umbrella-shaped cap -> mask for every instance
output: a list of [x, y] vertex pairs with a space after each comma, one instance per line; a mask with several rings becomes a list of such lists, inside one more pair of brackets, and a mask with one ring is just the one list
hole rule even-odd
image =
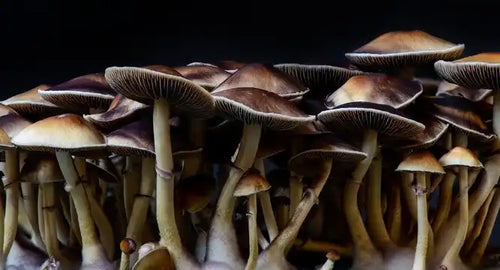
[[455, 166], [462, 166], [474, 168], [483, 168], [482, 164], [476, 156], [468, 149], [464, 147], [457, 146], [441, 157], [439, 161], [444, 167]]
[[220, 68], [212, 66], [204, 65], [192, 65], [190, 66], [184, 66], [175, 68], [175, 70], [181, 74], [182, 76], [191, 81], [210, 91], [211, 90], [219, 85], [231, 75], [230, 73]]
[[255, 88], [235, 88], [213, 93], [217, 110], [247, 124], [259, 124], [267, 128], [282, 130], [291, 129], [305, 123], [313, 121], [315, 117], [307, 115], [301, 111], [291, 102], [277, 95], [267, 91]]
[[455, 44], [434, 36], [422, 31], [416, 30], [414, 31], [399, 31], [389, 32], [382, 35], [350, 53], [346, 53], [346, 57], [353, 63], [359, 66], [370, 67], [392, 68], [402, 66], [408, 66], [431, 63], [441, 59], [450, 60], [455, 59], [461, 55], [464, 48], [464, 44]]
[[161, 66], [149, 66], [147, 67], [110, 67], [106, 69], [105, 74], [106, 79], [112, 88], [119, 93], [131, 99], [141, 102], [145, 100], [153, 100], [163, 98], [180, 111], [187, 112], [193, 115], [202, 117], [212, 115], [214, 107], [214, 102], [209, 92], [202, 87], [191, 81], [185, 78], [172, 68]]
[[432, 154], [428, 151], [424, 151], [420, 152], [416, 152], [411, 154], [404, 159], [397, 167], [396, 171], [405, 172], [420, 172], [429, 173], [444, 174], [445, 172], [442, 166]]
[[434, 67], [437, 73], [443, 78], [448, 81], [468, 88], [477, 89], [483, 88], [490, 89], [500, 89], [500, 52], [490, 52], [488, 53], [482, 53], [452, 61], [439, 61], [434, 64]]
[[465, 98], [474, 102], [482, 101], [493, 94], [493, 90], [489, 89], [472, 89], [457, 85], [446, 81], [442, 81], [439, 85], [435, 96], [456, 96]]
[[67, 111], [67, 110], [52, 103], [42, 98], [39, 93], [39, 90], [45, 90], [50, 87], [47, 85], [40, 85], [32, 89], [9, 98], [1, 102], [4, 105], [8, 106], [13, 109], [20, 114], [28, 118], [33, 119], [38, 119], [43, 118], [54, 115], [61, 114]]
[[269, 190], [271, 187], [267, 181], [258, 171], [250, 170], [240, 179], [238, 184], [235, 189], [234, 194], [237, 197], [253, 195], [263, 191]]
[[252, 64], [248, 64], [241, 68], [229, 77], [216, 88], [214, 89], [213, 93], [222, 91], [233, 88], [257, 88], [271, 92], [282, 97], [291, 98], [300, 97], [310, 90], [294, 78], [272, 66], [254, 63]]
[[401, 108], [407, 106], [419, 96], [423, 91], [422, 84], [414, 80], [413, 81], [382, 74], [370, 74], [368, 75], [361, 75], [352, 77], [343, 85], [341, 87], [326, 98], [326, 107], [330, 109], [336, 106], [352, 102], [368, 102], [387, 105], [397, 108]]
[[98, 151], [105, 149], [105, 138], [92, 124], [84, 120], [81, 116], [73, 114], [64, 114], [47, 118], [34, 123], [25, 128], [21, 131], [12, 139], [12, 143], [22, 148], [34, 151], [48, 151], [61, 150], [75, 153], [79, 152]]
[[154, 147], [154, 141], [152, 119], [145, 118], [138, 121], [133, 122], [110, 133], [106, 137], [108, 150], [119, 155], [130, 156], [153, 157], [155, 156]]

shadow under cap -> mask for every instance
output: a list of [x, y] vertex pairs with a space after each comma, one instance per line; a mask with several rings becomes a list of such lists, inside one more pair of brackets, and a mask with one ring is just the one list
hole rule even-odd
[[474, 102], [482, 101], [493, 94], [493, 90], [489, 89], [472, 89], [457, 85], [446, 81], [442, 81], [439, 85], [435, 96], [457, 96], [465, 98]]
[[309, 91], [309, 89], [303, 85], [297, 80], [287, 74], [272, 66], [256, 63], [252, 63], [244, 66], [234, 73], [212, 91], [215, 93], [229, 89], [236, 88], [257, 88], [271, 92], [285, 98], [290, 99], [300, 97]]
[[455, 44], [434, 36], [422, 31], [415, 30], [413, 31], [396, 31], [383, 34], [351, 53], [346, 53], [345, 56], [353, 63], [359, 66], [372, 67], [393, 68], [403, 66], [411, 66], [423, 64], [432, 63], [440, 59], [451, 60], [458, 58], [462, 53], [464, 48], [464, 44]]
[[442, 60], [438, 61], [434, 64], [435, 71], [444, 79], [449, 82], [457, 84], [467, 88], [476, 89], [486, 88], [487, 89], [500, 89], [500, 52], [491, 52], [489, 53], [482, 53], [452, 61], [446, 61]]
[[352, 77], [342, 86], [327, 97], [325, 103], [326, 107], [330, 109], [340, 105], [352, 102], [368, 102], [392, 106], [397, 109], [402, 108], [407, 106], [423, 93], [423, 87], [421, 83], [415, 80], [408, 80], [383, 74], [369, 74], [367, 75], [360, 75]]
[[307, 115], [301, 111], [291, 102], [275, 94], [261, 89], [253, 88], [235, 88], [213, 93], [217, 110], [247, 124], [259, 124], [265, 127], [278, 130], [282, 130], [291, 129], [308, 122], [312, 122], [316, 117]]
[[172, 106], [179, 110], [198, 117], [210, 117], [214, 111], [214, 102], [212, 97], [209, 92], [200, 86], [181, 76], [178, 72], [171, 68], [163, 66], [150, 66], [146, 67], [110, 67], [106, 69], [105, 74], [106, 79], [110, 85], [114, 90], [130, 99], [142, 102], [146, 100], [154, 100], [162, 98], [166, 99]]
[[61, 182], [65, 181], [56, 158], [54, 155], [47, 153], [30, 153], [20, 173], [20, 180], [25, 182], [29, 182], [38, 184], [42, 183]]
[[365, 102], [352, 102], [337, 107], [333, 109], [321, 112], [317, 117], [328, 126], [343, 131], [347, 130], [352, 131], [356, 131], [368, 129], [372, 129], [382, 134], [397, 137], [411, 136], [415, 133], [425, 129], [424, 125], [407, 117], [401, 112], [390, 106]]

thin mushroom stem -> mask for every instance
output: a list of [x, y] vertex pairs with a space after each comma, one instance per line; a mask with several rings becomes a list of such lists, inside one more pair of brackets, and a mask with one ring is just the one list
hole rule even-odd
[[417, 172], [416, 175], [417, 184], [416, 187], [416, 191], [418, 218], [417, 220], [418, 224], [418, 230], [417, 243], [415, 253], [415, 257], [412, 270], [426, 270], [426, 260], [428, 248], [429, 235], [430, 227], [428, 223], [427, 214], [426, 182], [426, 173]]
[[298, 175], [291, 171], [290, 176], [290, 201], [289, 216], [291, 217], [295, 211], [298, 205], [301, 200], [303, 193], [303, 187], [302, 176]]
[[495, 89], [497, 90], [492, 92], [494, 92], [493, 103], [493, 129], [494, 133], [498, 136], [500, 136], [500, 93], [499, 89]]
[[377, 146], [377, 132], [372, 130], [365, 131], [363, 142], [362, 151], [366, 153], [367, 157], [358, 164], [352, 174], [352, 178], [347, 181], [344, 190], [344, 201], [343, 205], [346, 218], [352, 236], [354, 252], [356, 255], [354, 258], [354, 265], [373, 262], [374, 254], [379, 254], [372, 242], [365, 227], [358, 205], [358, 190], [375, 154]]
[[[146, 219], [150, 200], [153, 193], [155, 177], [154, 164], [154, 158], [144, 158], [142, 162], [142, 174], [140, 186], [139, 194], [136, 195], [128, 225], [127, 226], [126, 238], [132, 239], [136, 242], [137, 246], [140, 246], [142, 242], [142, 233]], [[122, 253], [120, 268], [122, 270], [126, 269], [125, 260], [129, 254]]]
[[82, 243], [82, 238], [80, 230], [80, 227], [78, 223], [78, 219], [77, 212], [75, 207], [75, 203], [71, 197], [69, 201], [70, 215], [70, 229], [71, 227], [69, 238], [70, 246], [74, 246], [77, 244], [74, 242], [78, 242], [81, 247]]
[[154, 104], [153, 119], [153, 123], [154, 141], [156, 157], [156, 168], [157, 172], [156, 179], [156, 215], [160, 236], [160, 244], [166, 247], [171, 255], [177, 269], [196, 269], [197, 265], [193, 258], [192, 259], [183, 246], [175, 219], [174, 196], [174, 180], [172, 171], [174, 167], [170, 133], [170, 125], [168, 120], [170, 117], [170, 108], [166, 99], [157, 99]]
[[62, 210], [58, 207], [56, 207], [55, 210], [56, 227], [57, 233], [57, 238], [63, 245], [68, 246], [68, 242], [69, 238], [68, 239], [69, 232], [69, 228], [63, 216]]
[[268, 240], [265, 237], [259, 227], [257, 231], [258, 236], [258, 240], [260, 248], [263, 250], [265, 250], [270, 244]]
[[389, 207], [389, 211], [387, 214], [387, 226], [389, 235], [393, 242], [397, 244], [401, 242], [402, 224], [402, 218], [401, 195], [401, 186], [398, 180], [397, 182], [391, 185], [391, 191], [389, 195], [389, 202], [388, 200]]
[[225, 183], [220, 194], [212, 221], [209, 234], [207, 256], [207, 261], [225, 262], [235, 267], [240, 266], [242, 269], [244, 264], [239, 253], [237, 245], [236, 233], [232, 223], [232, 219], [235, 203], [235, 199], [233, 195], [236, 186], [243, 173], [251, 167], [254, 162], [255, 156], [257, 151], [261, 133], [261, 126], [245, 124], [243, 129], [243, 133], [237, 153], [234, 159], [234, 166], [230, 169], [228, 178]]
[[331, 270], [333, 269], [335, 265], [335, 261], [328, 259], [327, 259], [324, 264], [323, 264], [319, 270]]
[[44, 219], [45, 235], [47, 250], [48, 254], [58, 261], [65, 265], [69, 265], [69, 261], [66, 260], [61, 254], [59, 247], [57, 238], [57, 234], [55, 204], [55, 190], [54, 183], [45, 183], [43, 188], [43, 211]]
[[129, 222], [134, 201], [134, 197], [139, 189], [140, 177], [140, 169], [141, 159], [136, 157], [130, 156], [125, 157], [125, 166], [123, 176], [123, 191], [124, 207], [127, 220]]
[[44, 244], [45, 246], [46, 240], [47, 242], [45, 232], [44, 217], [43, 212], [44, 214], [43, 207], [43, 185], [38, 185], [38, 189], [37, 206], [37, 212], [38, 220], [39, 230], [41, 233], [41, 237]]
[[480, 235], [483, 228], [483, 226], [487, 217], [491, 203], [495, 193], [495, 190], [493, 190], [488, 197], [488, 198], [480, 209], [478, 213], [477, 214], [476, 220], [471, 231], [469, 232], [463, 247], [461, 251], [464, 255], [470, 252], [472, 247], [476, 240]]
[[30, 182], [21, 182], [21, 191], [23, 202], [24, 207], [26, 210], [27, 216], [30, 222], [33, 231], [32, 240], [36, 246], [40, 247], [42, 250], [45, 249], [42, 238], [40, 233], [38, 221], [36, 193], [36, 185]]
[[257, 261], [258, 255], [258, 245], [257, 210], [257, 198], [256, 194], [251, 194], [248, 199], [248, 219], [249, 241], [249, 255], [245, 269], [246, 270], [251, 270], [255, 269]]
[[87, 166], [85, 158], [80, 157], [76, 157], [74, 162], [76, 169], [80, 176], [80, 180], [83, 184], [83, 189], [85, 190], [90, 207], [92, 217], [97, 227], [99, 234], [100, 241], [105, 250], [109, 260], [111, 260], [113, 256], [115, 247], [114, 242], [114, 236], [112, 227], [106, 215], [100, 205], [96, 200], [91, 188], [87, 185], [90, 180], [87, 173]]
[[15, 150], [5, 150], [5, 156], [6, 160], [5, 167], [6, 165], [5, 176], [3, 182], [6, 195], [6, 200], [4, 226], [3, 261], [5, 261], [8, 255], [16, 236], [18, 223], [18, 214], [19, 192], [18, 182], [19, 178], [19, 164], [18, 151], [14, 149]]
[[470, 262], [472, 266], [478, 266], [482, 259], [487, 246], [497, 218], [500, 207], [500, 193], [496, 191], [489, 210], [481, 233], [479, 237], [476, 241], [471, 252], [468, 257]]
[[452, 196], [453, 186], [455, 178], [455, 174], [449, 170], [445, 175], [440, 185], [439, 192], [439, 201], [437, 211], [434, 219], [432, 224], [432, 228], [434, 232], [438, 232], [448, 217], [450, 212], [452, 200]]
[[[258, 198], [260, 202], [263, 213], [264, 219], [267, 229], [269, 236], [269, 240], [272, 241], [275, 239], [279, 232], [277, 223], [272, 206], [270, 195], [270, 191], [264, 191], [257, 194]], [[264, 163], [263, 159], [256, 159], [254, 165], [258, 171], [259, 170], [261, 175], [265, 177], [265, 170]]]
[[459, 253], [464, 243], [466, 237], [469, 220], [468, 215], [468, 168], [463, 166], [459, 167], [459, 188], [460, 204], [459, 213], [460, 221], [452, 244], [449, 248], [441, 264], [449, 268], [459, 257]]
[[70, 153], [63, 151], [56, 151], [56, 156], [60, 166], [61, 170], [74, 203], [77, 214], [79, 227], [82, 236], [82, 268], [89, 267], [99, 267], [102, 269], [111, 269], [113, 268], [112, 264], [108, 262], [104, 249], [98, 238], [96, 233], [88, 199], [75, 167]]
[[403, 172], [402, 173], [402, 189], [405, 200], [408, 207], [408, 210], [413, 221], [417, 221], [418, 217], [417, 209], [416, 196], [412, 188], [412, 182], [414, 181], [414, 177], [413, 173]]
[[387, 230], [384, 222], [381, 203], [382, 201], [381, 195], [382, 177], [382, 159], [379, 152], [373, 159], [368, 171], [367, 184], [367, 215], [367, 228], [369, 233], [373, 240], [374, 244], [383, 249], [392, 248], [396, 246], [392, 241]]

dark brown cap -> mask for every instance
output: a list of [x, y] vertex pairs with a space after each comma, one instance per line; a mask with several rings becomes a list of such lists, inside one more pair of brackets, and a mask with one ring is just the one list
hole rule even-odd
[[128, 98], [142, 102], [145, 100], [152, 100], [161, 98], [165, 98], [168, 102], [179, 110], [200, 117], [208, 117], [214, 112], [214, 102], [209, 92], [202, 87], [191, 81], [183, 77], [178, 72], [171, 68], [163, 66], [148, 66], [143, 68], [137, 67], [111, 67], [106, 69], [105, 74], [106, 79], [110, 85], [114, 90]]
[[50, 87], [47, 85], [40, 85], [32, 89], [7, 99], [1, 102], [2, 104], [10, 107], [23, 116], [30, 119], [39, 119], [67, 112], [69, 110], [58, 106], [42, 98], [39, 93], [39, 90], [44, 90]]
[[74, 110], [77, 109], [83, 112], [88, 111], [89, 108], [94, 108], [103, 110], [107, 109], [114, 98], [116, 94], [106, 81], [103, 74], [97, 73], [80, 76], [47, 89], [38, 91], [42, 98], [58, 106]]
[[212, 66], [204, 65], [192, 65], [188, 66], [177, 67], [174, 69], [182, 75], [182, 76], [191, 81], [210, 91], [219, 85], [231, 75], [230, 73], [220, 68]]
[[119, 155], [130, 156], [155, 157], [152, 119], [145, 118], [126, 125], [110, 133], [106, 136], [107, 146], [108, 150]]
[[458, 58], [462, 53], [464, 48], [464, 44], [455, 44], [434, 36], [422, 31], [416, 30], [414, 31], [399, 31], [389, 32], [382, 35], [350, 53], [346, 53], [346, 57], [353, 63], [359, 66], [370, 67], [388, 67], [390, 68], [402, 66], [409, 66], [421, 64], [432, 63], [440, 59], [451, 60]]
[[60, 150], [72, 152], [72, 153], [102, 151], [106, 146], [104, 136], [90, 123], [84, 120], [81, 116], [73, 114], [64, 114], [43, 119], [30, 125], [22, 130], [12, 139], [12, 143], [22, 148], [34, 151], [49, 151]]
[[372, 129], [377, 131], [382, 134], [398, 137], [410, 136], [420, 131], [424, 130], [425, 126], [418, 122], [409, 118], [391, 106], [365, 102], [352, 102], [337, 107], [333, 109], [321, 112], [317, 117], [321, 121], [337, 130], [343, 130], [358, 131], [368, 129]]
[[472, 89], [461, 86], [451, 83], [443, 81], [439, 85], [438, 90], [437, 88], [436, 96], [457, 96], [465, 98], [474, 102], [482, 101], [493, 94], [493, 90], [489, 89]]
[[118, 127], [134, 121], [138, 119], [142, 115], [148, 112], [152, 108], [145, 104], [129, 99], [119, 93], [115, 98], [106, 112], [96, 114], [84, 115], [84, 118], [102, 130], [112, 130], [118, 128]]
[[252, 64], [247, 64], [229, 77], [217, 87], [213, 90], [213, 94], [218, 92], [233, 88], [257, 88], [271, 92], [285, 98], [290, 99], [302, 96], [310, 90], [294, 78], [270, 65], [266, 65], [254, 63]]
[[434, 64], [434, 67], [437, 73], [443, 78], [448, 81], [462, 86], [467, 88], [476, 89], [486, 88], [487, 89], [500, 89], [500, 52], [490, 52], [488, 53], [482, 53], [452, 61], [439, 61]]
[[392, 106], [395, 108], [401, 108], [407, 106], [417, 98], [423, 91], [423, 87], [418, 81], [399, 78], [382, 74], [370, 74], [366, 75], [360, 75], [352, 77], [343, 85], [326, 98], [325, 105], [330, 109], [336, 106], [352, 102], [368, 102]]
[[441, 174], [445, 173], [444, 169], [434, 156], [428, 151], [422, 151], [420, 152], [416, 152], [411, 154], [404, 159], [397, 167], [396, 171], [403, 172], [420, 172]]
[[274, 65], [275, 67], [293, 77], [311, 90], [311, 92], [307, 95], [319, 96], [324, 97], [328, 93], [344, 84], [350, 77], [363, 74], [363, 71], [328, 65], [311, 65], [291, 63], [280, 64]]
[[217, 92], [213, 92], [216, 108], [221, 112], [247, 124], [259, 124], [267, 128], [282, 130], [294, 128], [302, 124], [313, 121], [316, 117], [307, 115], [302, 112], [291, 102], [277, 95], [267, 91], [255, 88], [235, 88]]

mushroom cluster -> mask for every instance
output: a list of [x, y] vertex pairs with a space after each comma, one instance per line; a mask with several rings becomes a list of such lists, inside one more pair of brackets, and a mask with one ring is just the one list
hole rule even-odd
[[[481, 269], [495, 266], [495, 255], [488, 245], [500, 206], [500, 194], [496, 191], [500, 166], [500, 53], [486, 53], [460, 58], [465, 45], [452, 43], [420, 31], [399, 31], [384, 34], [347, 55], [349, 68], [326, 65], [244, 63], [233, 61], [214, 63], [197, 62], [178, 67], [155, 65], [136, 67], [108, 67], [101, 73], [84, 75], [56, 85], [41, 85], [5, 100], [0, 103], [0, 139], [3, 189], [0, 212], [0, 268], [33, 269], [176, 269], [180, 270], [329, 269], [344, 267], [359, 270]], [[426, 65], [436, 71], [433, 78], [416, 77]]]

